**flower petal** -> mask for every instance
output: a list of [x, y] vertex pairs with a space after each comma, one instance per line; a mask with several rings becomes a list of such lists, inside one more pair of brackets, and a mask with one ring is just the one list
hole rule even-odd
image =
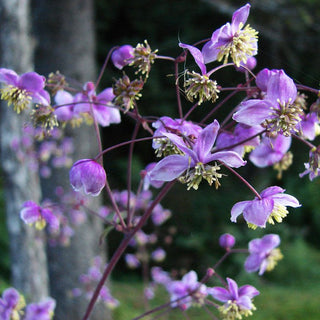
[[255, 126], [261, 124], [266, 119], [270, 116], [271, 109], [272, 105], [268, 100], [252, 99], [247, 101], [240, 104], [238, 111], [234, 113], [232, 118], [236, 121], [250, 126]]
[[192, 55], [195, 60], [195, 61], [199, 67], [201, 71], [202, 75], [206, 74], [206, 67], [204, 61], [203, 56], [200, 50], [197, 48], [193, 46], [181, 43], [179, 43], [179, 45], [181, 48], [188, 49]]
[[280, 71], [270, 77], [267, 88], [267, 98], [276, 104], [279, 99], [281, 103], [285, 103], [289, 101], [289, 100], [293, 103], [297, 95], [297, 90], [296, 86], [291, 78], [287, 76], [283, 70], [280, 70]]
[[211, 287], [209, 291], [208, 289], [208, 293], [212, 295], [213, 298], [217, 300], [222, 302], [226, 302], [232, 299], [232, 297], [229, 291], [226, 289], [222, 287], [213, 287], [212, 289]]
[[164, 181], [171, 181], [177, 178], [178, 177], [188, 168], [189, 164], [189, 158], [188, 156], [176, 155], [169, 155], [156, 164], [156, 166], [151, 170], [150, 174], [151, 180]]
[[21, 76], [19, 81], [19, 85], [22, 88], [32, 92], [38, 91], [44, 88], [45, 82], [45, 77], [41, 76], [35, 72], [29, 72], [22, 75]]
[[206, 163], [214, 160], [218, 160], [222, 162], [231, 167], [233, 167], [237, 168], [245, 165], [246, 163], [237, 152], [233, 151], [220, 151], [222, 152], [217, 152], [207, 157], [206, 162]]
[[234, 32], [238, 31], [241, 23], [243, 26], [246, 22], [248, 18], [250, 10], [250, 4], [247, 4], [245, 5], [234, 12], [232, 17], [232, 21], [231, 25]]
[[19, 82], [19, 77], [15, 71], [8, 69], [4, 68], [0, 68], [0, 82], [3, 82], [9, 85], [12, 85], [17, 86], [18, 80]]
[[250, 272], [254, 272], [259, 270], [261, 263], [263, 259], [259, 254], [252, 254], [247, 257], [247, 258], [244, 265], [246, 271], [250, 273]]
[[214, 122], [205, 127], [201, 132], [198, 137], [193, 148], [196, 153], [197, 154], [200, 161], [205, 163], [206, 159], [210, 154], [211, 156], [211, 150], [215, 142], [220, 126], [217, 120], [214, 120]]
[[236, 222], [237, 217], [241, 214], [246, 207], [248, 205], [252, 202], [250, 201], [241, 201], [243, 202], [239, 202], [234, 205], [231, 210], [231, 220], [232, 222]]
[[251, 223], [262, 228], [264, 228], [266, 225], [267, 220], [271, 213], [274, 207], [274, 202], [272, 199], [266, 198], [268, 199], [257, 200], [253, 200], [250, 205], [245, 208], [243, 214], [245, 220], [249, 223]]
[[260, 294], [260, 292], [254, 287], [250, 285], [244, 285], [239, 288], [239, 296], [245, 296], [243, 295], [250, 297], [248, 298], [252, 298]]

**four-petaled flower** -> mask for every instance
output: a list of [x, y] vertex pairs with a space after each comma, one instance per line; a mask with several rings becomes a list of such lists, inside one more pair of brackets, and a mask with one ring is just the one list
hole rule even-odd
[[121, 121], [120, 113], [118, 109], [112, 102], [115, 97], [114, 93], [112, 88], [107, 88], [105, 89], [97, 95], [95, 91], [95, 85], [91, 82], [89, 82], [84, 85], [84, 91], [75, 95], [73, 100], [74, 104], [74, 113], [77, 114], [83, 113], [87, 113], [94, 117], [99, 124], [104, 127], [109, 125], [113, 123], [120, 123]]
[[8, 288], [3, 292], [2, 297], [1, 299], [0, 297], [0, 319], [3, 320], [20, 319], [20, 315], [24, 312], [22, 310], [25, 306], [25, 300], [23, 296], [19, 294], [19, 293], [16, 289], [12, 288]]
[[204, 59], [204, 63], [208, 63], [216, 60], [220, 61], [223, 60], [223, 63], [227, 63], [229, 56], [230, 56], [237, 67], [239, 67], [241, 62], [246, 63], [248, 58], [257, 54], [257, 31], [253, 29], [248, 25], [243, 29], [249, 15], [250, 9], [250, 4], [247, 4], [235, 11], [232, 17], [232, 22], [224, 25], [220, 28], [213, 32], [212, 36], [210, 41], [206, 43], [202, 49], [202, 54]]
[[299, 202], [296, 198], [292, 196], [287, 194], [283, 194], [285, 190], [277, 186], [272, 186], [262, 191], [260, 195], [253, 200], [249, 201], [245, 201], [239, 202], [234, 205], [231, 210], [231, 221], [236, 222], [238, 216], [242, 213], [244, 218], [250, 227], [255, 228], [258, 226], [264, 228], [267, 222], [273, 224], [274, 224], [273, 218], [278, 222], [282, 222], [282, 220], [288, 213], [286, 206], [290, 206], [295, 208], [300, 206]]
[[121, 70], [122, 68], [132, 62], [132, 60], [134, 57], [134, 48], [130, 45], [124, 45], [116, 49], [112, 54], [111, 59], [115, 67]]
[[23, 207], [20, 213], [21, 218], [25, 223], [30, 225], [35, 224], [36, 229], [40, 230], [44, 228], [45, 227], [47, 223], [52, 231], [57, 231], [59, 228], [59, 220], [54, 214], [50, 208], [41, 207], [36, 203], [32, 201], [26, 201], [23, 205]]
[[76, 162], [72, 167], [69, 174], [71, 184], [75, 191], [83, 190], [85, 194], [94, 196], [98, 196], [105, 185], [106, 181], [106, 173], [104, 169], [100, 164], [95, 161], [91, 159], [81, 159]]
[[54, 312], [54, 311], [56, 304], [55, 300], [51, 298], [49, 298], [39, 303], [33, 303], [28, 305], [26, 309], [26, 314], [24, 320], [48, 320], [52, 319]]
[[12, 104], [14, 106], [14, 110], [18, 113], [27, 108], [31, 101], [38, 104], [46, 106], [50, 106], [50, 97], [48, 92], [44, 90], [45, 82], [45, 77], [40, 75], [35, 72], [29, 72], [25, 73], [20, 76], [12, 70], [4, 68], [0, 68], [0, 81], [6, 85], [0, 90], [1, 95], [1, 99], [6, 100], [9, 106]]
[[245, 270], [248, 272], [254, 272], [259, 270], [259, 275], [262, 275], [265, 271], [269, 271], [273, 270], [278, 260], [282, 259], [282, 255], [280, 251], [277, 247], [280, 243], [280, 237], [276, 234], [269, 234], [259, 239], [255, 239], [249, 242], [249, 251], [250, 255], [247, 258], [245, 262]]
[[167, 284], [166, 288], [170, 295], [171, 305], [173, 307], [179, 307], [184, 310], [190, 307], [194, 303], [200, 305], [204, 303], [204, 300], [208, 294], [206, 285], [202, 284], [203, 283], [198, 282], [198, 277], [195, 271], [191, 271], [185, 274], [181, 280], [172, 281]]
[[252, 298], [258, 295], [259, 291], [251, 285], [244, 285], [239, 288], [236, 282], [232, 278], [227, 278], [228, 288], [220, 287], [214, 287], [208, 289], [208, 293], [212, 295], [213, 298], [217, 300], [226, 303], [218, 309], [220, 310], [225, 319], [242, 319], [242, 316], [252, 315], [252, 310], [256, 309], [252, 302]]
[[179, 43], [179, 46], [185, 49], [188, 49], [194, 58], [201, 71], [201, 75], [193, 71], [191, 72], [187, 72], [188, 79], [184, 83], [186, 95], [189, 101], [193, 102], [194, 98], [198, 98], [198, 104], [199, 106], [202, 102], [211, 100], [213, 102], [217, 101], [219, 91], [216, 81], [210, 79], [205, 66], [204, 58], [201, 51], [197, 48], [193, 46], [181, 43]]
[[[231, 167], [239, 167], [245, 165], [246, 162], [234, 151], [222, 151], [213, 153], [211, 152], [215, 142], [220, 126], [217, 120], [213, 120], [215, 121], [203, 129], [194, 143], [191, 142], [189, 147], [182, 138], [172, 133], [162, 133], [185, 154], [181, 155], [170, 155], [161, 160], [150, 172], [150, 176], [152, 180], [163, 181], [171, 181], [179, 177], [188, 169], [186, 180], [188, 186], [197, 189], [202, 178], [205, 178], [208, 182], [210, 184], [221, 176], [216, 171], [211, 169], [216, 167], [207, 167], [205, 165], [212, 161], [216, 160], [222, 162]], [[190, 169], [196, 169], [192, 173]]]
[[282, 70], [273, 70], [263, 69], [257, 76], [256, 82], [258, 86], [265, 95], [263, 99], [250, 99], [240, 104], [237, 112], [233, 114], [233, 119], [238, 122], [252, 126], [261, 124], [269, 131], [276, 134], [280, 133], [286, 136], [290, 136], [294, 132], [299, 132], [297, 128], [303, 114], [303, 109], [295, 100], [297, 96], [297, 89], [293, 80]]

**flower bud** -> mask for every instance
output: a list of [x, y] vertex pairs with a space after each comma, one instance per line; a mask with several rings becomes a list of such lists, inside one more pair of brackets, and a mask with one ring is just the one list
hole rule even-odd
[[121, 70], [122, 68], [131, 62], [131, 60], [134, 56], [134, 50], [132, 46], [130, 45], [124, 45], [120, 47], [112, 53], [111, 59], [115, 67]]
[[247, 69], [252, 70], [256, 67], [257, 63], [257, 61], [255, 57], [249, 57], [246, 62], [246, 63], [241, 62], [239, 67], [236, 66], [236, 70], [240, 72], [245, 72]]
[[223, 248], [228, 249], [232, 248], [235, 244], [235, 237], [230, 234], [226, 234], [228, 233], [221, 235], [219, 239], [219, 245]]
[[105, 185], [106, 181], [106, 174], [104, 168], [100, 164], [95, 161], [91, 159], [81, 159], [74, 164], [71, 169], [69, 175], [71, 184], [75, 191], [83, 190], [85, 194], [94, 196], [98, 196]]

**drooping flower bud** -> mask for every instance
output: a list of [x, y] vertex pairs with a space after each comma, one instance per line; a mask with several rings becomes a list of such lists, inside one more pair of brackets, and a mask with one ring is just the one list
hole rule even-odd
[[227, 250], [232, 248], [235, 244], [235, 237], [230, 234], [226, 233], [222, 235], [221, 235], [219, 239], [219, 245]]
[[252, 56], [247, 59], [246, 63], [241, 62], [239, 67], [236, 66], [236, 70], [240, 72], [245, 72], [247, 69], [252, 70], [256, 67], [257, 63], [257, 62], [256, 58]]
[[124, 45], [116, 49], [112, 54], [111, 59], [115, 67], [121, 70], [122, 68], [132, 62], [131, 61], [131, 60], [134, 56], [134, 48], [130, 45]]
[[71, 184], [75, 191], [83, 190], [85, 194], [94, 196], [98, 196], [105, 185], [106, 181], [106, 173], [104, 169], [100, 164], [95, 161], [91, 159], [81, 159], [74, 164], [71, 169], [69, 175]]

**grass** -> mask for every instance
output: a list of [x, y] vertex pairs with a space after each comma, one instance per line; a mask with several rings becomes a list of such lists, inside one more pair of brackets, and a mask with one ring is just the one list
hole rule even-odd
[[[299, 289], [300, 288], [278, 286], [272, 285], [263, 286], [259, 288], [261, 295], [256, 297], [254, 303], [257, 309], [251, 317], [245, 318], [249, 320], [299, 320], [303, 319], [314, 320], [320, 320], [320, 285], [317, 284], [312, 287]], [[144, 312], [142, 294], [142, 285], [137, 282], [128, 283], [115, 281], [112, 286], [113, 295], [123, 303], [113, 312], [113, 320], [129, 320], [139, 315]], [[151, 316], [143, 318], [148, 320], [155, 319], [177, 320], [180, 319], [194, 319], [209, 320], [213, 319], [212, 314], [219, 316], [213, 307], [207, 309], [194, 307], [186, 311], [187, 317], [179, 310], [173, 310], [159, 318], [156, 318], [156, 313]], [[151, 301], [151, 308], [168, 301], [168, 296], [164, 290], [160, 290], [155, 299]]]

